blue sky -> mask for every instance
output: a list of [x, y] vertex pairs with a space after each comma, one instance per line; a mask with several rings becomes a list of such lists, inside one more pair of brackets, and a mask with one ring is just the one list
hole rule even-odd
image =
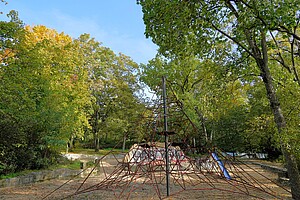
[[156, 52], [157, 46], [152, 43], [151, 39], [146, 39], [144, 35], [145, 25], [144, 27], [142, 16], [141, 6], [137, 5], [135, 0], [55, 0], [5, 0], [9, 3], [6, 5], [0, 3], [0, 9], [4, 14], [0, 15], [0, 20], [7, 20], [6, 15], [10, 10], [14, 10], [18, 11], [20, 19], [27, 25], [43, 25], [56, 30], [59, 32], [63, 32], [75, 38], [84, 33], [88, 33], [98, 41], [102, 42], [103, 46], [109, 47], [116, 53], [121, 52], [126, 55], [131, 57], [136, 63], [146, 63], [155, 56]]

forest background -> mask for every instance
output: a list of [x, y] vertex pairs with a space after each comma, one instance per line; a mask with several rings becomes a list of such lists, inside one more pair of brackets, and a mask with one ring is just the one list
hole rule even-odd
[[[34, 26], [27, 26], [20, 20], [16, 11], [10, 12], [8, 21], [0, 21], [0, 158], [0, 174], [5, 174], [26, 169], [40, 169], [55, 163], [62, 148], [72, 149], [76, 142], [85, 147], [99, 149], [119, 144], [119, 148], [128, 148], [131, 144], [149, 140], [148, 130], [155, 127], [153, 120], [158, 114], [156, 109], [161, 96], [161, 77], [166, 75], [169, 87], [168, 94], [178, 102], [170, 112], [183, 111], [194, 126], [183, 129], [184, 123], [175, 119], [170, 119], [169, 126], [177, 133], [172, 142], [184, 142], [199, 151], [204, 147], [218, 146], [226, 151], [235, 152], [267, 152], [270, 159], [277, 159], [282, 155], [293, 181], [292, 187], [293, 197], [300, 197], [297, 191], [300, 184], [298, 165], [300, 160], [299, 147], [299, 87], [300, 83], [298, 75], [299, 65], [299, 46], [300, 42], [297, 30], [299, 23], [299, 4], [295, 1], [282, 1], [259, 3], [255, 1], [171, 1], [145, 0], [139, 2], [143, 10], [146, 27], [146, 36], [151, 38], [160, 47], [157, 55], [147, 63], [139, 64], [124, 54], [116, 54], [109, 48], [103, 46], [88, 34], [82, 34], [77, 39], [42, 25]], [[150, 102], [144, 91], [147, 86], [151, 89], [157, 101]]]

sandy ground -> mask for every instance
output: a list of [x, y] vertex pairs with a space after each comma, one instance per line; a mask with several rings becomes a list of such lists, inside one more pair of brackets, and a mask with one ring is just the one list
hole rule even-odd
[[[179, 177], [172, 176], [170, 180], [170, 196], [167, 197], [165, 181], [164, 177], [160, 177], [160, 181], [157, 177], [144, 177], [146, 175], [128, 181], [128, 179], [119, 179], [113, 183], [114, 177], [107, 182], [100, 184], [105, 178], [103, 171], [95, 176], [90, 177], [84, 182], [85, 178], [76, 178], [70, 181], [66, 184], [67, 180], [51, 180], [18, 187], [8, 188], [0, 188], [0, 199], [10, 200], [24, 200], [45, 199], [49, 200], [56, 199], [70, 199], [74, 200], [87, 199], [142, 199], [146, 200], [151, 199], [165, 199], [172, 200], [195, 199], [221, 199], [225, 200], [240, 199], [292, 199], [290, 194], [276, 185], [266, 180], [259, 175], [256, 179], [264, 183], [263, 187], [259, 190], [237, 182], [215, 179], [210, 175], [188, 176], [183, 183]], [[250, 173], [255, 177], [254, 169], [264, 176], [274, 180], [278, 179], [276, 174], [266, 171], [257, 166], [251, 165], [251, 169], [243, 165], [244, 170]], [[111, 171], [115, 168], [111, 165], [106, 163], [105, 170]], [[273, 191], [262, 192], [266, 187]], [[75, 196], [77, 190], [81, 192]], [[187, 176], [186, 174], [181, 174], [182, 177]], [[198, 182], [193, 182], [197, 179], [201, 180]], [[272, 192], [272, 195], [267, 194]], [[178, 182], [174, 181], [175, 178]], [[85, 183], [80, 187], [83, 182]], [[253, 184], [258, 184], [254, 182]]]

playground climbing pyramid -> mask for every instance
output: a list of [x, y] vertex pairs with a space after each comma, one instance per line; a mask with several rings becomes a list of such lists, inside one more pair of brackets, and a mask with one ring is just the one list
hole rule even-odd
[[128, 153], [121, 156], [112, 154], [105, 156], [98, 160], [96, 165], [93, 170], [98, 170], [98, 175], [92, 178], [98, 180], [96, 184], [89, 183], [90, 175], [79, 185], [76, 190], [61, 199], [67, 199], [80, 198], [94, 193], [111, 192], [110, 199], [149, 199], [184, 198], [184, 195], [192, 195], [191, 199], [213, 199], [224, 198], [229, 196], [239, 199], [286, 199], [278, 194], [284, 193], [289, 194], [288, 190], [282, 187], [249, 164], [244, 163], [216, 149], [211, 150], [207, 155], [200, 158], [193, 158], [186, 156], [179, 147], [170, 146], [169, 156], [170, 158], [169, 166], [170, 186], [169, 184], [170, 195], [166, 196], [166, 174], [165, 149], [155, 143], [134, 145]]
[[[157, 124], [154, 128], [150, 126], [149, 135], [147, 142], [134, 144], [127, 153], [119, 154], [113, 150], [96, 160], [95, 166], [88, 175], [77, 186], [71, 186], [74, 189], [60, 199], [92, 199], [96, 194], [97, 198], [108, 199], [219, 199], [284, 199], [291, 196], [289, 190], [277, 184], [273, 175], [265, 173], [261, 168], [230, 156], [223, 151], [217, 148], [210, 148], [200, 154], [195, 154], [188, 148], [183, 149], [174, 143], [168, 141], [169, 135], [175, 132], [166, 130], [168, 125], [166, 116], [180, 121], [181, 126], [177, 126], [177, 122], [172, 122], [174, 128], [183, 135], [190, 135], [187, 131], [194, 132], [195, 126], [182, 109], [182, 104], [173, 98], [170, 104], [174, 111], [175, 115], [167, 114], [166, 109], [166, 98], [164, 98], [164, 125], [161, 124], [162, 114], [161, 110], [152, 110], [155, 117], [150, 125]], [[50, 199], [54, 193], [58, 193], [61, 188], [73, 181], [69, 180], [59, 188], [44, 197], [44, 199]], [[158, 142], [160, 137], [164, 142]], [[93, 176], [93, 172], [97, 172], [97, 175]], [[186, 152], [190, 152], [189, 157]]]

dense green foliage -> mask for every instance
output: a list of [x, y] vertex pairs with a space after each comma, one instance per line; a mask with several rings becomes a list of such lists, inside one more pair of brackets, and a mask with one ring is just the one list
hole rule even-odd
[[[258, 146], [267, 145], [271, 142], [277, 144], [283, 153], [291, 180], [293, 198], [300, 199], [300, 178], [297, 160], [299, 160], [299, 122], [299, 113], [298, 104], [299, 78], [298, 74], [299, 66], [299, 46], [300, 38], [298, 33], [299, 23], [299, 1], [289, 0], [260, 1], [256, 0], [200, 0], [196, 1], [168, 0], [140, 0], [144, 16], [144, 20], [146, 27], [146, 36], [151, 38], [160, 48], [159, 52], [168, 59], [184, 59], [188, 56], [193, 55], [202, 62], [208, 62], [216, 63], [220, 68], [225, 67], [230, 75], [237, 78], [232, 79], [238, 81], [244, 93], [244, 108], [227, 109], [227, 113], [220, 113], [217, 123], [213, 121], [211, 123], [223, 127], [223, 131], [218, 131], [218, 136], [224, 144], [224, 138], [227, 148], [236, 148], [230, 143], [237, 139], [237, 144], [241, 145], [241, 139], [245, 138], [250, 142], [256, 141]], [[258, 93], [263, 83], [265, 89], [267, 100], [270, 106], [266, 112], [254, 112], [250, 109], [258, 110], [252, 100]], [[258, 130], [260, 134], [255, 137], [250, 135]], [[223, 95], [215, 91], [218, 98], [223, 98]], [[272, 117], [275, 127], [269, 122]], [[248, 111], [251, 116], [243, 115]], [[267, 129], [259, 131], [261, 127]], [[247, 90], [242, 88], [248, 85]], [[244, 129], [245, 135], [241, 135]]]
[[[264, 2], [256, 1], [220, 1], [216, 0], [202, 1], [177, 1], [143, 0], [139, 2], [142, 6], [146, 28], [146, 36], [151, 38], [159, 47], [159, 53], [169, 61], [178, 60], [179, 65], [170, 67], [169, 71], [165, 69], [161, 72], [173, 81], [183, 83], [181, 79], [187, 75], [192, 79], [189, 83], [197, 82], [197, 89], [203, 91], [208, 90], [220, 98], [224, 98], [224, 95], [220, 95], [217, 90], [221, 89], [220, 85], [227, 87], [233, 85], [240, 84], [244, 103], [252, 107], [259, 98], [265, 98], [264, 93], [256, 97], [257, 90], [261, 90], [264, 84], [268, 93], [267, 98], [263, 105], [269, 102], [273, 113], [279, 112], [281, 116], [274, 114], [275, 126], [279, 127], [281, 140], [288, 140], [289, 145], [295, 144], [292, 149], [299, 149], [295, 142], [299, 136], [295, 131], [285, 131], [286, 127], [293, 129], [299, 127], [295, 123], [290, 125], [291, 119], [285, 120], [284, 116], [294, 115], [293, 120], [299, 120], [296, 116], [299, 111], [295, 106], [299, 89], [298, 66], [299, 61], [298, 48], [299, 38], [297, 30], [299, 22], [299, 5], [294, 1], [268, 1]], [[184, 60], [192, 55], [199, 60], [196, 68], [199, 72], [202, 67], [210, 68], [213, 73], [228, 76], [227, 80], [218, 78], [219, 84], [214, 80], [214, 75], [202, 82], [209, 84], [209, 79], [217, 85], [216, 92], [210, 85], [206, 89], [200, 88], [198, 82], [202, 79], [187, 71], [192, 67], [191, 64], [183, 64]], [[156, 70], [162, 64], [157, 64], [150, 68]], [[270, 114], [270, 110], [263, 107], [266, 113]], [[213, 63], [204, 67], [204, 63]], [[289, 103], [280, 105], [280, 101]], [[226, 96], [228, 100], [233, 97], [234, 93], [231, 97]], [[249, 103], [248, 99], [255, 99]], [[204, 72], [201, 77], [206, 77]], [[206, 104], [201, 103], [207, 109]], [[220, 109], [220, 105], [216, 106]]]
[[86, 33], [77, 39], [73, 39], [67, 35], [59, 33], [44, 26], [38, 26], [32, 27], [26, 26], [19, 20], [16, 12], [10, 12], [10, 22], [0, 21], [0, 58], [1, 62], [0, 71], [0, 134], [1, 139], [0, 146], [0, 175], [25, 169], [37, 169], [46, 167], [56, 162], [60, 150], [67, 147], [72, 148], [72, 144], [76, 141], [85, 144], [91, 143], [92, 148], [99, 149], [99, 143], [104, 144], [109, 142], [113, 145], [124, 138], [124, 145], [127, 140], [134, 139], [137, 134], [136, 122], [144, 107], [137, 96], [140, 89], [136, 75], [139, 66], [124, 54], [116, 55], [108, 48], [102, 47], [100, 43], [91, 38]]
[[[1, 48], [2, 52], [1, 69], [1, 86], [0, 90], [1, 94], [1, 136], [2, 140], [1, 151], [1, 168], [4, 172], [19, 169], [24, 169], [41, 168], [55, 162], [55, 146], [64, 143], [65, 138], [69, 137], [70, 132], [80, 132], [82, 125], [87, 123], [84, 112], [84, 107], [89, 103], [88, 99], [90, 98], [86, 84], [87, 79], [83, 68], [78, 68], [82, 62], [78, 58], [76, 47], [69, 36], [61, 34], [42, 26], [38, 26], [33, 28], [25, 27], [17, 18], [16, 13], [12, 13], [12, 22], [1, 22], [2, 29], [1, 38], [2, 43]], [[78, 77], [75, 81], [74, 76]]]
[[[281, 4], [282, 1], [267, 1], [260, 3], [254, 0], [244, 1], [225, 1], [213, 0], [197, 1], [141, 0], [147, 35], [160, 47], [157, 56], [144, 65], [139, 66], [130, 58], [122, 54], [116, 54], [86, 33], [75, 39], [44, 26], [28, 27], [19, 20], [16, 12], [10, 12], [10, 22], [0, 21], [0, 175], [25, 169], [39, 169], [57, 162], [60, 149], [72, 150], [79, 142], [82, 147], [94, 148], [96, 152], [105, 147], [125, 148], [132, 143], [149, 139], [149, 128], [158, 128], [151, 120], [163, 112], [155, 110], [161, 104], [161, 76], [167, 76], [167, 96], [173, 101], [169, 109], [169, 127], [178, 134], [170, 138], [174, 142], [184, 141], [187, 145], [195, 147], [199, 150], [216, 145], [227, 151], [262, 152], [268, 153], [270, 158], [276, 159], [281, 152], [286, 153], [286, 160], [300, 159], [299, 104], [299, 38], [297, 30], [299, 23], [299, 7], [296, 1], [286, 1], [288, 6]], [[148, 86], [155, 94], [157, 105], [147, 105], [141, 97], [142, 86], [139, 80]]]
[[[265, 152], [271, 155], [278, 155], [278, 145], [276, 139], [273, 137], [276, 129], [264, 90], [262, 82], [254, 76], [240, 76], [241, 70], [234, 69], [233, 63], [222, 64], [208, 60], [203, 62], [193, 57], [187, 57], [183, 59], [164, 60], [160, 55], [147, 64], [142, 66], [143, 71], [142, 80], [148, 84], [152, 90], [156, 91], [158, 96], [161, 95], [161, 89], [157, 87], [161, 81], [161, 76], [166, 75], [168, 78], [168, 96], [176, 96], [176, 99], [180, 101], [182, 106], [181, 108], [188, 116], [197, 129], [195, 134], [195, 130], [191, 130], [189, 134], [180, 136], [176, 138], [177, 142], [184, 140], [188, 137], [194, 137], [197, 141], [197, 147], [201, 148], [204, 146], [208, 147], [215, 145], [227, 151], [252, 152]], [[191, 146], [193, 146], [192, 141], [188, 140]], [[174, 122], [170, 119], [170, 125]], [[229, 69], [234, 70], [229, 72]], [[169, 112], [173, 111], [170, 108]]]

